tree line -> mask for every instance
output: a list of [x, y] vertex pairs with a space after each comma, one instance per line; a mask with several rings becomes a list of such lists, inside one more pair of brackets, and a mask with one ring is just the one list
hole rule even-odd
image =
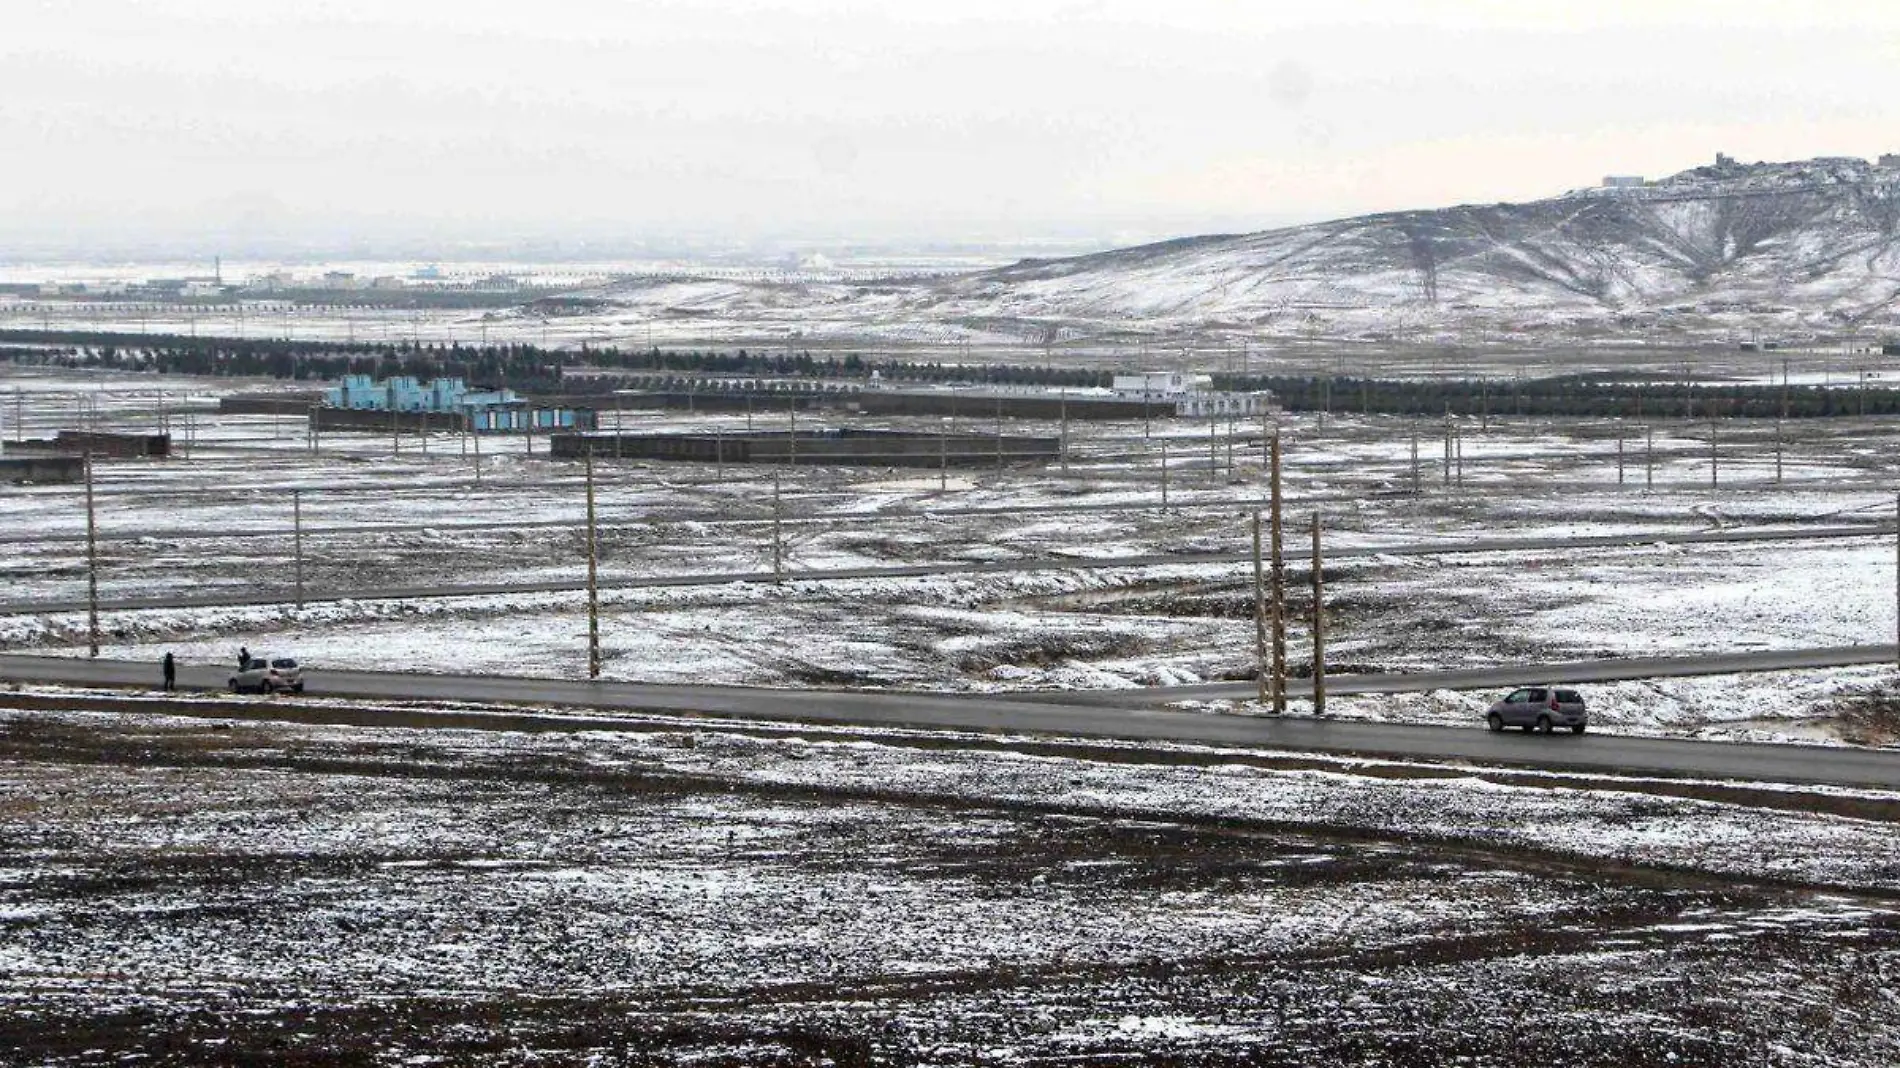
[[[1038, 365], [974, 365], [810, 352], [599, 347], [560, 349], [519, 342], [485, 345], [407, 341], [373, 343], [279, 339], [242, 339], [74, 330], [0, 330], [0, 358], [21, 364], [222, 377], [267, 377], [293, 381], [329, 381], [347, 374], [463, 378], [473, 385], [532, 393], [604, 393], [621, 388], [652, 388], [655, 375], [679, 388], [693, 388], [694, 376], [865, 381], [874, 373], [891, 383], [961, 383], [1078, 388], [1108, 387], [1115, 371]], [[1866, 383], [1844, 387], [1633, 382], [1584, 373], [1537, 378], [1387, 379], [1346, 375], [1213, 374], [1214, 388], [1245, 392], [1271, 390], [1285, 410], [1433, 416], [1585, 416], [1639, 418], [1800, 418], [1900, 414], [1900, 390]], [[566, 377], [566, 367], [626, 373]], [[745, 388], [728, 384], [711, 387], [731, 392]], [[787, 388], [760, 384], [761, 393]]]

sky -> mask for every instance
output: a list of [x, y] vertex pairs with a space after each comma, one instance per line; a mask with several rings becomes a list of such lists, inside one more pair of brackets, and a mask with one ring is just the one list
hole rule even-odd
[[1131, 242], [1194, 233], [1237, 232], [1376, 211], [1546, 197], [1618, 174], [1666, 175], [1729, 154], [1747, 160], [1900, 152], [1900, 4], [1854, 0], [1598, 0], [1311, 0], [270, 0], [8, 0], [0, 25], [0, 247], [107, 251], [145, 243], [189, 252], [304, 244], [359, 248], [506, 242], [573, 252], [624, 244]]

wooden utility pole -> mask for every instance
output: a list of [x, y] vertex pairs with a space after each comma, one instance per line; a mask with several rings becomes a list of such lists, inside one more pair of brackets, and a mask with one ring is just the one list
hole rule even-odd
[[1418, 496], [1422, 493], [1421, 479], [1420, 446], [1418, 421], [1415, 417], [1412, 422], [1411, 447], [1411, 478], [1413, 495]]
[[1449, 406], [1447, 406], [1444, 418], [1444, 452], [1443, 483], [1448, 489], [1451, 485], [1453, 476], [1453, 442], [1452, 438], [1453, 426]]
[[1312, 553], [1311, 574], [1312, 596], [1312, 656], [1313, 712], [1315, 716], [1324, 716], [1326, 696], [1324, 652], [1323, 569], [1321, 541], [1321, 515], [1315, 510], [1312, 520]]
[[940, 421], [939, 447], [940, 475], [940, 493], [947, 492], [947, 423]]
[[1711, 473], [1711, 488], [1716, 487], [1719, 483], [1719, 461], [1718, 424], [1712, 417], [1710, 424], [1710, 451]]
[[1268, 707], [1269, 697], [1267, 651], [1267, 615], [1263, 560], [1262, 555], [1262, 529], [1260, 512], [1256, 508], [1251, 514], [1254, 584], [1254, 603], [1257, 700], [1263, 709]]
[[772, 552], [774, 583], [783, 583], [782, 516], [779, 472], [775, 469], [773, 474], [772, 533]]
[[1169, 507], [1169, 475], [1167, 441], [1164, 437], [1160, 444], [1161, 505], [1164, 511]]
[[1286, 711], [1286, 631], [1285, 608], [1285, 565], [1283, 541], [1283, 509], [1281, 467], [1281, 440], [1277, 429], [1270, 441], [1270, 598], [1271, 662], [1273, 711], [1278, 714]]
[[97, 659], [100, 649], [100, 630], [98, 604], [98, 558], [95, 503], [94, 499], [92, 454], [88, 449], [82, 456], [85, 480], [85, 496], [87, 515], [88, 606], [89, 656]]
[[599, 678], [601, 662], [599, 631], [597, 567], [598, 562], [594, 476], [593, 471], [593, 447], [589, 441], [585, 454], [587, 578], [589, 660], [588, 673], [590, 680]]
[[300, 611], [304, 606], [304, 587], [303, 542], [301, 527], [301, 490], [293, 488], [293, 516], [296, 602], [296, 606]]
[[1775, 482], [1778, 486], [1782, 482], [1783, 474], [1783, 425], [1781, 417], [1776, 419], [1775, 426]]
[[999, 394], [995, 403], [995, 464], [998, 471], [1002, 470], [1003, 464], [1003, 400]]
[[471, 434], [473, 451], [474, 480], [477, 487], [481, 487], [482, 481], [481, 454], [481, 436], [479, 432]]
[[1061, 397], [1061, 410], [1059, 441], [1060, 470], [1066, 474], [1068, 470], [1068, 443], [1069, 423], [1066, 388]]

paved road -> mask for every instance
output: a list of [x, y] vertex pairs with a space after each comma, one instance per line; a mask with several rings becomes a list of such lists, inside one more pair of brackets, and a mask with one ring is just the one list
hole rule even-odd
[[[1900, 752], [1783, 745], [1757, 745], [1618, 737], [1599, 734], [1545, 736], [1471, 729], [1213, 715], [993, 698], [883, 693], [627, 684], [520, 678], [439, 676], [322, 670], [309, 676], [313, 692], [364, 698], [501, 702], [590, 709], [597, 714], [566, 720], [568, 729], [612, 729], [611, 712], [645, 711], [712, 714], [766, 720], [865, 726], [892, 726], [1176, 742], [1570, 770], [1900, 789]], [[153, 685], [157, 663], [0, 655], [0, 679], [85, 685]], [[276, 699], [257, 699], [263, 716], [294, 712], [298, 718], [360, 723], [363, 715]], [[228, 668], [184, 665], [180, 682], [191, 688], [216, 688], [226, 681]], [[1422, 688], [1442, 688], [1444, 682], [1429, 674], [1407, 677]]]
[[[1369, 558], [1452, 555], [1472, 553], [1614, 548], [1656, 544], [1744, 543], [1870, 537], [1894, 532], [1893, 523], [1783, 529], [1682, 531], [1672, 530], [1550, 538], [1492, 538], [1346, 547], [1327, 551], [1327, 563]], [[1251, 562], [1250, 552], [1157, 554], [1110, 557], [1039, 557], [1010, 560], [787, 570], [785, 581], [813, 582], [1002, 573], [1114, 569], [1186, 565], [1227, 565]], [[524, 583], [516, 582], [393, 586], [307, 592], [304, 603], [327, 603], [345, 600], [395, 600], [583, 591], [583, 578]], [[242, 590], [163, 596], [101, 599], [100, 611], [282, 605], [295, 601], [291, 591]], [[771, 570], [604, 578], [597, 583], [602, 590], [770, 583], [778, 580]], [[0, 601], [0, 616], [86, 611], [85, 599]], [[1303, 558], [1296, 552], [1291, 556], [1297, 565]]]
[[[1344, 675], [1328, 678], [1328, 694], [1376, 694], [1450, 690], [1499, 689], [1536, 683], [1584, 683], [1874, 665], [1894, 665], [1898, 655], [1894, 645], [1851, 646], [1768, 650], [1686, 656], [1638, 657], [1546, 662], [1521, 665], [1373, 675]], [[1258, 683], [1247, 681], [1030, 695], [1028, 701], [1053, 700], [1110, 707], [1149, 707], [1185, 700], [1251, 699], [1258, 693]], [[1312, 680], [1295, 678], [1288, 680], [1288, 695], [1302, 699], [1312, 696]]]

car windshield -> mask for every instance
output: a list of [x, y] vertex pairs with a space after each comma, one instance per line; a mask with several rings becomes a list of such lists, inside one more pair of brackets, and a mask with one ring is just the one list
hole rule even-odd
[[297, 667], [297, 663], [294, 659], [288, 658], [277, 658], [270, 661], [270, 666], [280, 669], [289, 669]]

